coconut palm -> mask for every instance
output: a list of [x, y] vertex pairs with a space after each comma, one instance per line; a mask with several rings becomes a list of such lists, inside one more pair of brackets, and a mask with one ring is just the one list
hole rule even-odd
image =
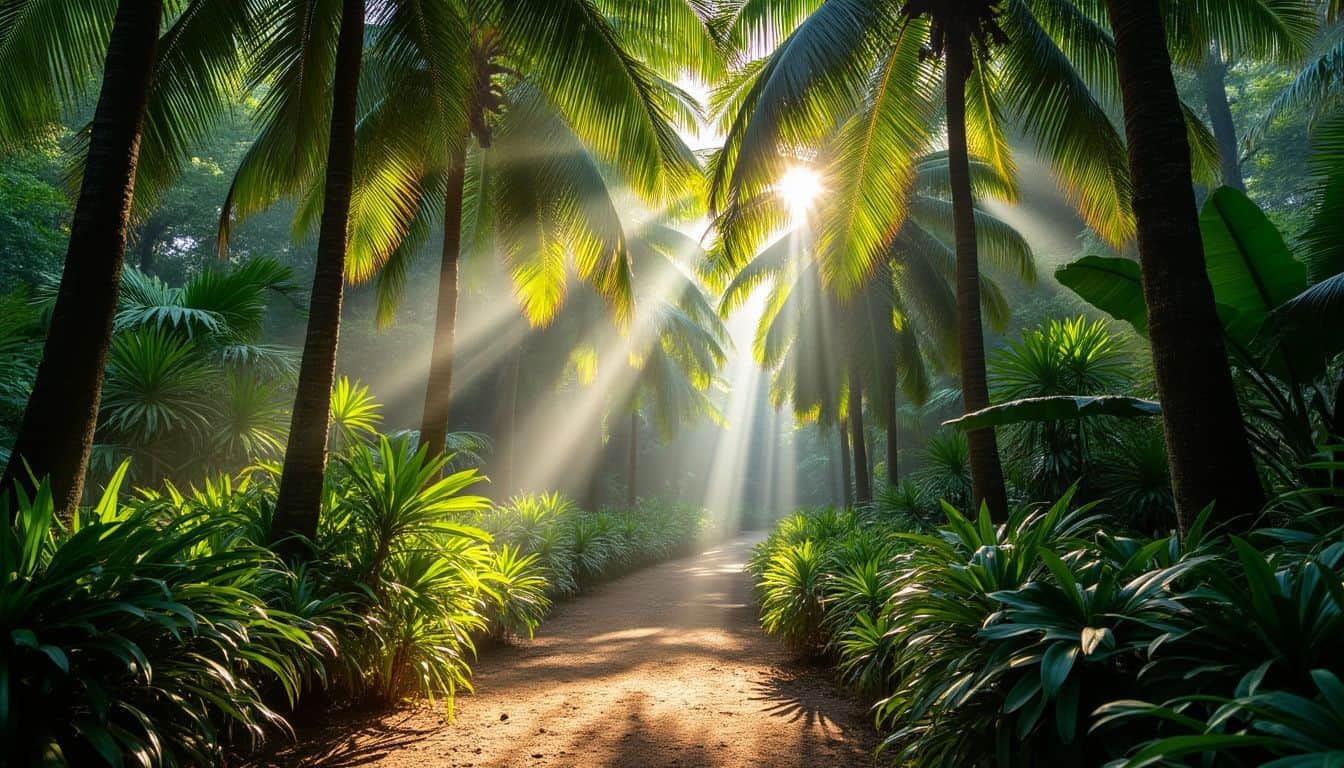
[[1344, 89], [1344, 26], [1340, 23], [1341, 13], [1338, 2], [1318, 2], [1321, 24], [1305, 63], [1291, 84], [1284, 89], [1269, 107], [1258, 125], [1253, 126], [1248, 141], [1256, 140], [1272, 121], [1288, 110], [1306, 108], [1313, 117], [1321, 117], [1340, 105], [1339, 95]]
[[0, 14], [0, 63], [9, 78], [0, 100], [0, 142], [14, 143], [49, 125], [85, 97], [91, 83], [100, 82], [97, 105], [87, 131], [85, 156], [62, 280], [38, 372], [1, 486], [4, 490], [31, 477], [50, 477], [60, 510], [69, 513], [79, 502], [97, 420], [104, 365], [111, 336], [133, 195], [139, 178], [142, 195], [170, 181], [192, 142], [200, 137], [222, 105], [223, 93], [240, 59], [239, 33], [249, 28], [251, 3], [221, 3], [204, 0], [92, 0], [75, 4], [61, 0], [25, 0], [6, 4]]
[[[660, 31], [663, 19], [686, 18], [646, 3], [595, 4], [592, 0], [485, 0], [481, 2], [385, 3], [374, 8], [360, 130], [366, 139], [342, 191], [355, 189], [348, 241], [383, 260], [415, 232], [429, 230], [436, 215], [446, 222], [440, 283], [454, 288], [441, 296], [435, 358], [424, 440], [442, 443], [452, 360], [447, 356], [456, 308], [456, 265], [460, 244], [468, 143], [490, 143], [489, 116], [500, 108], [499, 76], [522, 71], [598, 156], [618, 167], [633, 186], [647, 193], [662, 189], [695, 166], [665, 116], [680, 108], [665, 86], [636, 55], [667, 58], [668, 39], [626, 48], [625, 29]], [[309, 325], [314, 359], [312, 380], [300, 386], [280, 503], [294, 517], [292, 529], [307, 533], [315, 518], [325, 454], [324, 404], [332, 377], [341, 285], [335, 273], [319, 268], [322, 298], [315, 296]], [[279, 194], [312, 191], [321, 160], [312, 140], [323, 138], [300, 107], [304, 98], [275, 99], [262, 136], [239, 170], [224, 216], [225, 225], [272, 202]], [[277, 66], [268, 78], [310, 101], [325, 87], [323, 62], [292, 56], [282, 62], [294, 67], [288, 83]], [[529, 255], [526, 277], [551, 278], [560, 251], [553, 246]], [[333, 200], [331, 189], [305, 200], [306, 207], [323, 209], [322, 231]], [[593, 244], [576, 262], [596, 272]], [[290, 48], [312, 39], [294, 36]], [[423, 120], [405, 120], [406, 114], [422, 114]]]
[[[676, 133], [696, 120], [688, 97], [657, 74], [673, 65], [713, 74], [712, 41], [694, 3], [677, 0], [661, 3], [618, 2], [598, 4], [582, 0], [543, 7], [525, 2], [498, 3], [493, 9], [464, 8], [451, 22], [470, 53], [456, 68], [436, 74], [432, 61], [403, 72], [403, 62], [387, 61], [388, 89], [361, 123], [361, 142], [373, 149], [356, 182], [364, 199], [356, 214], [352, 279], [379, 277], [384, 322], [389, 320], [409, 265], [430, 232], [443, 226], [435, 332], [421, 431], [422, 442], [440, 447], [448, 426], [460, 257], [465, 253], [489, 250], [495, 231], [529, 319], [541, 325], [553, 318], [564, 298], [566, 258], [626, 322], [631, 314], [625, 244], [598, 165], [608, 164], [649, 201], [683, 189], [696, 172], [695, 160]], [[463, 119], [407, 124], [401, 116], [424, 102], [457, 106]], [[587, 74], [553, 65], [559, 51], [569, 49], [581, 42]], [[594, 109], [593, 96], [600, 91], [604, 108]]]
[[1228, 520], [1257, 512], [1264, 497], [1247, 442], [1206, 267], [1192, 185], [1191, 155], [1166, 43], [1162, 9], [1159, 0], [1107, 0], [1124, 109], [1130, 171], [1134, 190], [1142, 280], [1159, 399], [1162, 403], [1173, 490], [1182, 528], [1209, 503], [1216, 502], [1219, 516]]
[[656, 221], [642, 224], [630, 239], [637, 286], [652, 286], [639, 303], [641, 314], [632, 333], [632, 364], [639, 369], [629, 396], [630, 410], [627, 505], [633, 507], [637, 496], [637, 456], [639, 416], [641, 408], [654, 425], [661, 440], [671, 440], [682, 425], [703, 417], [719, 423], [723, 417], [706, 393], [726, 359], [727, 330], [700, 285], [679, 266], [679, 262], [699, 263], [703, 258], [695, 241], [665, 223]]
[[[842, 293], [853, 291], [883, 258], [908, 211], [908, 184], [918, 158], [933, 144], [930, 128], [942, 119], [948, 131], [950, 189], [957, 230], [960, 374], [967, 411], [988, 405], [980, 311], [969, 157], [980, 158], [1011, 184], [1014, 166], [1008, 137], [1014, 129], [1025, 133], [1087, 222], [1111, 243], [1122, 244], [1133, 232], [1122, 139], [1107, 114], [1108, 94], [1090, 86], [1104, 84], [1110, 61], [1110, 38], [1070, 3], [1036, 4], [1024, 0], [890, 3], [869, 0], [818, 3], [732, 3], [720, 23], [744, 61], [717, 96], [727, 138], [724, 151], [714, 160], [709, 201], [729, 234], [730, 256], [748, 258], [756, 241], [780, 226], [783, 211], [753, 202], [799, 157], [827, 148], [828, 205], [841, 212], [817, 232], [823, 279]], [[1000, 515], [1006, 504], [993, 432], [979, 430], [970, 437], [978, 497]], [[780, 41], [766, 58], [749, 61], [751, 39]]]
[[[911, 179], [905, 181], [908, 213], [870, 277], [848, 298], [825, 286], [826, 254], [821, 249], [821, 235], [834, 227], [828, 219], [848, 212], [823, 205], [795, 230], [785, 233], [743, 264], [731, 253], [733, 232], [729, 231], [711, 254], [710, 274], [726, 282], [720, 307], [721, 315], [735, 310], [758, 286], [771, 286], [756, 336], [756, 358], [775, 372], [771, 393], [776, 406], [791, 400], [796, 414], [826, 424], [839, 424], [852, 438], [854, 475], [860, 503], [871, 499], [862, 424], [863, 383], [871, 381], [884, 403], [893, 400], [897, 384], [909, 397], [922, 400], [928, 388], [926, 359], [941, 369], [954, 369], [958, 341], [953, 242], [955, 226], [949, 192], [948, 153], [934, 151], [913, 162]], [[980, 247], [994, 266], [1028, 281], [1035, 279], [1035, 267], [1030, 247], [1016, 230], [984, 211], [974, 211]], [[1001, 327], [1008, 319], [1008, 306], [995, 280], [978, 274], [978, 299], [993, 324]], [[984, 197], [1011, 194], [1010, 184], [988, 164], [976, 160], [970, 167], [973, 184]], [[891, 443], [893, 408], [873, 408], [887, 423]], [[744, 208], [769, 205], [753, 199]], [[849, 339], [848, 347], [834, 339]], [[885, 367], [895, 361], [894, 372]]]

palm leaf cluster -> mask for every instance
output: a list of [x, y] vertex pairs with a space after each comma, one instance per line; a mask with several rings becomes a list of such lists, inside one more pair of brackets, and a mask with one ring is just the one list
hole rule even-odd
[[[206, 271], [177, 288], [131, 268], [124, 272], [103, 390], [94, 461], [104, 477], [125, 459], [132, 459], [132, 476], [184, 478], [240, 467], [253, 460], [275, 457], [283, 450], [287, 409], [285, 399], [293, 383], [295, 356], [292, 349], [263, 342], [268, 301], [293, 293], [292, 271], [272, 259], [255, 259], [233, 268]], [[41, 290], [35, 305], [44, 312], [50, 307], [54, 287]], [[22, 366], [22, 356], [14, 356], [15, 364]]]

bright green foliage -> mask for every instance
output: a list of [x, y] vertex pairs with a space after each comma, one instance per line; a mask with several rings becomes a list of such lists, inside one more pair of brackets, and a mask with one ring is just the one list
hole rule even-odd
[[[818, 602], [827, 627], [847, 627], [829, 643], [839, 670], [868, 696], [877, 697], [877, 723], [890, 732], [881, 751], [897, 764], [922, 766], [1013, 765], [1320, 765], [1338, 755], [1342, 666], [1335, 650], [1344, 639], [1344, 549], [1337, 539], [1344, 517], [1337, 488], [1310, 492], [1315, 511], [1302, 516], [1297, 491], [1270, 505], [1270, 525], [1243, 539], [1206, 530], [1204, 515], [1180, 538], [1117, 535], [1095, 505], [1074, 506], [1072, 490], [1050, 507], [1023, 506], [1001, 525], [945, 507], [947, 524], [931, 534], [907, 533], [865, 515], [806, 512], [783, 521], [752, 559], [766, 629], [788, 637], [807, 636]], [[806, 585], [829, 582], [825, 596], [808, 603]]]
[[550, 608], [551, 602], [546, 595], [549, 571], [536, 552], [524, 555], [515, 547], [503, 545], [496, 552], [493, 567], [481, 576], [487, 599], [487, 619], [492, 635], [500, 638], [519, 637], [525, 634], [530, 638]]
[[816, 649], [822, 641], [821, 629], [823, 614], [824, 582], [822, 568], [822, 554], [810, 539], [788, 546], [770, 556], [761, 575], [762, 605], [762, 624], [767, 632], [780, 635], [800, 650]]
[[343, 376], [337, 379], [331, 396], [331, 440], [333, 449], [353, 447], [366, 442], [376, 436], [378, 426], [382, 419], [381, 413], [382, 405], [371, 393], [368, 386]]
[[[93, 461], [96, 473], [107, 478], [124, 459], [131, 459], [131, 477], [146, 482], [194, 480], [218, 471], [235, 471], [253, 461], [280, 456], [289, 416], [283, 402], [295, 368], [291, 349], [263, 343], [263, 322], [269, 297], [291, 293], [291, 271], [272, 259], [255, 259], [236, 267], [202, 272], [178, 288], [131, 268], [123, 273], [103, 389]], [[25, 399], [41, 347], [41, 327], [17, 294], [0, 304], [0, 392]], [[49, 313], [55, 301], [55, 284], [40, 285], [33, 304], [39, 314]]]
[[315, 547], [343, 590], [367, 594], [368, 625], [352, 628], [355, 644], [342, 650], [358, 662], [362, 676], [348, 684], [357, 691], [364, 689], [383, 701], [394, 701], [414, 686], [430, 697], [445, 695], [450, 705], [458, 688], [469, 688], [469, 658], [474, 652], [471, 634], [484, 630], [480, 576], [494, 564], [487, 533], [471, 525], [473, 515], [488, 504], [483, 498], [463, 494], [481, 479], [473, 469], [439, 478], [449, 457], [429, 455], [427, 449], [414, 450], [409, 440], [380, 437], [376, 448], [363, 443], [338, 458], [339, 470], [333, 473]]
[[0, 672], [0, 729], [4, 734], [4, 760], [10, 764], [122, 765], [122, 755], [134, 755], [142, 765], [211, 764], [222, 761], [228, 739], [256, 742], [287, 726], [277, 710], [277, 693], [293, 704], [332, 642], [332, 630], [268, 604], [267, 596], [282, 586], [288, 574], [271, 553], [227, 534], [234, 520], [193, 510], [176, 515], [155, 504], [119, 506], [116, 499], [124, 466], [97, 506], [67, 524], [55, 518], [50, 489], [44, 482], [32, 499], [21, 496], [1, 513], [15, 521], [0, 527], [0, 569], [5, 575], [0, 597], [0, 624], [6, 628]]
[[[1010, 469], [1021, 478], [1020, 483], [1036, 498], [1056, 496], [1087, 474], [1094, 465], [1104, 464], [1105, 449], [1116, 446], [1116, 416], [1153, 415], [1161, 412], [1156, 405], [1126, 398], [1101, 396], [1128, 390], [1132, 382], [1132, 367], [1123, 345], [1101, 321], [1090, 321], [1081, 317], [1065, 320], [1050, 320], [1039, 328], [1024, 332], [1019, 340], [1011, 341], [993, 355], [988, 366], [992, 393], [999, 405], [993, 414], [1013, 426], [1003, 432], [1002, 438]], [[966, 418], [958, 426], [964, 430], [991, 415], [988, 411]]]
[[696, 541], [705, 524], [704, 509], [643, 499], [636, 509], [607, 509], [596, 513], [582, 510], [570, 500], [556, 493], [520, 495], [480, 515], [480, 526], [492, 534], [497, 544], [512, 548], [515, 558], [536, 557], [536, 565], [545, 576], [547, 593], [552, 599], [574, 594], [582, 587], [636, 568], [682, 554]]
[[972, 491], [969, 463], [969, 452], [966, 437], [963, 432], [944, 431], [930, 437], [919, 453], [924, 465], [909, 477], [925, 500], [932, 500], [936, 506], [938, 501], [944, 500], [955, 505], [967, 503]]
[[867, 694], [887, 688], [880, 661], [888, 652], [882, 615], [890, 593], [891, 564], [901, 549], [889, 535], [891, 531], [904, 528], [875, 509], [857, 513], [824, 508], [804, 511], [782, 520], [769, 537], [754, 550], [747, 569], [756, 577], [763, 627], [803, 653], [835, 652], [848, 681]]
[[507, 504], [494, 508], [485, 514], [482, 520], [482, 527], [490, 531], [497, 542], [505, 546], [514, 546], [519, 552], [536, 555], [547, 573], [548, 591], [554, 596], [566, 596], [577, 592], [578, 586], [573, 573], [573, 545], [568, 522], [581, 512], [571, 500], [557, 493], [545, 494], [526, 494], [513, 497]]

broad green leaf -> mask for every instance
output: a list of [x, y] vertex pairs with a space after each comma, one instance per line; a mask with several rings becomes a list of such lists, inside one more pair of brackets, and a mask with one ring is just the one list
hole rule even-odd
[[1268, 351], [1282, 354], [1287, 365], [1298, 380], [1310, 379], [1319, 374], [1327, 363], [1344, 350], [1344, 274], [1339, 274], [1314, 285], [1276, 308], [1269, 318], [1266, 328]]
[[1051, 698], [1057, 694], [1067, 679], [1077, 657], [1079, 650], [1078, 646], [1071, 643], [1057, 642], [1050, 646], [1045, 652], [1041, 661], [1041, 669], [1040, 673], [1043, 692], [1046, 698]]
[[1216, 303], [1236, 309], [1236, 318], [1225, 328], [1232, 339], [1247, 346], [1254, 339], [1273, 310], [1301, 293], [1306, 287], [1306, 271], [1304, 265], [1294, 259], [1277, 228], [1244, 193], [1229, 187], [1222, 187], [1209, 196], [1200, 215], [1200, 224], [1208, 273]]
[[1056, 279], [1093, 306], [1105, 312], [1115, 319], [1130, 323], [1138, 333], [1147, 336], [1146, 311], [1140, 277], [1140, 265], [1136, 261], [1116, 257], [1086, 256], [1076, 261], [1062, 266], [1055, 271]]

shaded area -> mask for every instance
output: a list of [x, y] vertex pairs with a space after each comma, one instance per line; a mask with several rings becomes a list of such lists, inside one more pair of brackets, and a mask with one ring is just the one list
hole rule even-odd
[[760, 632], [743, 565], [754, 538], [743, 537], [690, 558], [646, 569], [560, 606], [535, 640], [520, 647], [492, 649], [481, 660], [474, 680], [478, 693], [458, 698], [453, 723], [444, 723], [442, 710], [427, 705], [377, 718], [353, 717], [302, 733], [294, 750], [269, 765], [462, 767], [475, 768], [527, 765], [651, 768], [662, 766], [869, 766], [875, 736], [863, 707], [832, 684], [824, 670], [796, 663], [786, 649]]

